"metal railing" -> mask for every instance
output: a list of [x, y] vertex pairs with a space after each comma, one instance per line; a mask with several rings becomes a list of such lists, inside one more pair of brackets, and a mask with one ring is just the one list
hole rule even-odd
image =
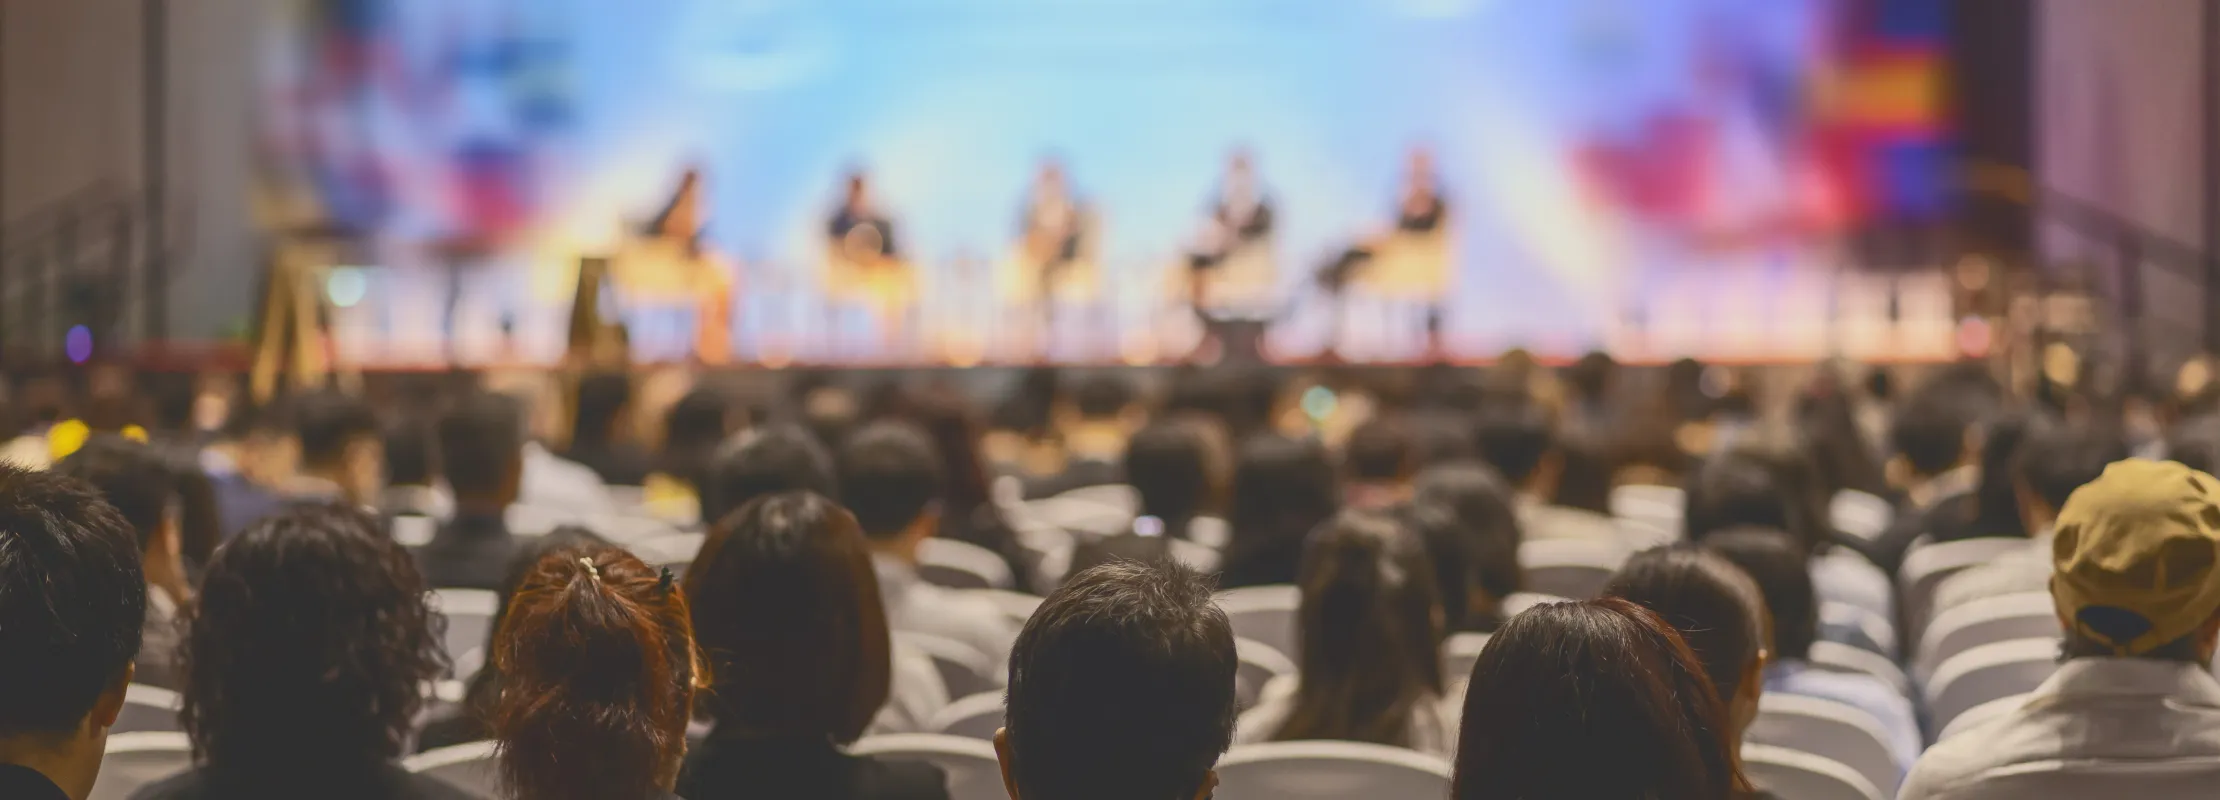
[[149, 243], [136, 195], [111, 181], [96, 182], [10, 221], [0, 231], [0, 358], [12, 364], [61, 359], [67, 329], [83, 323], [98, 340], [115, 341], [131, 338], [146, 300], [139, 277]]

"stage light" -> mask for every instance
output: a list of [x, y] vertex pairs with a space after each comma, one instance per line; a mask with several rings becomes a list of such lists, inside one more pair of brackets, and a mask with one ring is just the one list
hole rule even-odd
[[332, 269], [326, 280], [326, 296], [333, 306], [339, 308], [352, 308], [361, 302], [366, 296], [368, 287], [367, 277], [359, 267], [340, 266]]
[[94, 344], [92, 333], [86, 325], [76, 325], [67, 330], [65, 337], [65, 355], [73, 364], [85, 364], [93, 354]]
[[1303, 393], [1300, 403], [1304, 412], [1314, 420], [1323, 420], [1331, 416], [1338, 407], [1338, 398], [1333, 390], [1323, 385], [1311, 387]]

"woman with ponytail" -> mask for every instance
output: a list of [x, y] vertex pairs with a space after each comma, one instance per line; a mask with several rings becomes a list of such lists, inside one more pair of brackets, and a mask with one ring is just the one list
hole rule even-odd
[[1237, 742], [1316, 740], [1348, 740], [1402, 747], [1445, 756], [1453, 755], [1454, 726], [1442, 709], [1444, 691], [1439, 650], [1444, 615], [1424, 544], [1388, 511], [1345, 511], [1310, 535], [1299, 570], [1299, 679], [1268, 684], [1258, 705], [1240, 718]]
[[686, 750], [685, 734], [700, 673], [686, 601], [671, 572], [652, 569], [628, 553], [607, 545], [552, 551], [538, 560], [520, 584], [496, 635], [491, 659], [503, 682], [491, 715], [503, 782], [515, 800], [669, 800]]

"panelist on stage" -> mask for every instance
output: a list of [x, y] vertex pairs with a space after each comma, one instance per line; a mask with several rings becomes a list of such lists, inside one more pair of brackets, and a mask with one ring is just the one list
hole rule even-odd
[[1274, 205], [1256, 175], [1251, 156], [1244, 150], [1235, 150], [1230, 157], [1200, 243], [1190, 254], [1192, 298], [1198, 310], [1249, 315], [1268, 305], [1276, 277], [1271, 241], [1276, 223]]
[[835, 255], [849, 261], [866, 261], [871, 254], [889, 260], [897, 258], [899, 253], [892, 223], [875, 206], [866, 176], [860, 171], [849, 174], [844, 199], [828, 223], [828, 233]]
[[859, 170], [848, 175], [844, 196], [829, 220], [825, 288], [836, 309], [841, 305], [866, 310], [878, 329], [874, 357], [886, 357], [911, 343], [911, 326], [917, 291], [914, 272], [903, 259], [892, 220], [877, 207], [867, 177]]
[[1053, 282], [1051, 276], [1078, 261], [1082, 230], [1082, 210], [1067, 181], [1061, 165], [1053, 159], [1043, 160], [1021, 212], [1020, 234], [1026, 258], [1038, 271], [1043, 289]]

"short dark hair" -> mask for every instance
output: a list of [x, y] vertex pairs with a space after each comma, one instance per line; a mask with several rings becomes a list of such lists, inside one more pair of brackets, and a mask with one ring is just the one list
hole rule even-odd
[[710, 463], [731, 431], [733, 404], [725, 395], [709, 387], [698, 387], [683, 396], [665, 413], [663, 446], [658, 457], [658, 471], [698, 489], [705, 482]]
[[1496, 469], [1514, 487], [1523, 486], [1530, 480], [1545, 458], [1556, 446], [1554, 433], [1550, 422], [1541, 410], [1523, 404], [1517, 407], [1489, 409], [1480, 414], [1475, 424], [1475, 438], [1481, 457]]
[[1211, 493], [1210, 446], [1198, 424], [1187, 420], [1170, 420], [1153, 424], [1136, 433], [1128, 442], [1123, 464], [1127, 484], [1133, 487], [1139, 496], [1139, 513], [1160, 518], [1170, 525], [1179, 525], [1203, 513]]
[[299, 442], [301, 462], [308, 465], [327, 466], [342, 460], [349, 445], [363, 438], [381, 438], [380, 425], [374, 412], [366, 402], [354, 396], [327, 390], [300, 397], [292, 406], [292, 417]]
[[358, 508], [336, 504], [294, 506], [247, 529], [220, 548], [208, 567], [183, 649], [183, 722], [201, 762], [240, 781], [252, 781], [272, 763], [355, 769], [397, 759], [425, 700], [420, 687], [446, 670], [438, 622], [426, 599], [426, 586], [409, 553], [387, 535], [377, 520]]
[[1095, 374], [1083, 378], [1076, 383], [1070, 396], [1074, 409], [1082, 419], [1096, 420], [1116, 417], [1135, 402], [1137, 394], [1130, 383], [1122, 377], [1114, 374]]
[[827, 498], [802, 491], [759, 498], [718, 522], [683, 580], [697, 642], [715, 680], [703, 706], [719, 727], [785, 737], [852, 742], [860, 736], [887, 700], [890, 689], [890, 635], [874, 567], [855, 517]]
[[[1650, 611], [1621, 598], [1607, 597], [1591, 601], [1543, 605], [1514, 617], [1490, 639], [1474, 667], [1463, 711], [1452, 797], [1456, 800], [1505, 800], [1541, 797], [1658, 798], [1723, 798], [1746, 787], [1732, 758], [1723, 703], [1679, 633]], [[1610, 754], [1609, 765], [1598, 765], [1598, 754]]]
[[940, 497], [943, 482], [942, 465], [931, 437], [911, 423], [887, 421], [870, 424], [850, 437], [838, 457], [844, 505], [853, 513], [867, 536], [877, 538], [898, 535], [925, 513]]
[[1737, 696], [1747, 669], [1768, 646], [1769, 633], [1766, 607], [1758, 585], [1733, 562], [1689, 543], [1651, 549], [1635, 555], [1611, 578], [1604, 594], [1624, 598], [1651, 610], [1679, 631], [1703, 667], [1723, 701]]
[[1387, 481], [1408, 478], [1417, 465], [1418, 447], [1409, 425], [1403, 420], [1391, 416], [1370, 420], [1358, 426], [1351, 434], [1344, 447], [1343, 467], [1347, 478], [1353, 481]]
[[1817, 594], [1808, 559], [1798, 542], [1784, 532], [1755, 528], [1743, 528], [1716, 533], [1703, 539], [1702, 546], [1739, 567], [1756, 585], [1772, 620], [1773, 655], [1778, 660], [1805, 660], [1817, 638], [1819, 619]]
[[1817, 471], [1805, 450], [1785, 437], [1752, 437], [1706, 459], [1687, 481], [1684, 526], [1687, 539], [1700, 540], [1714, 532], [1740, 527], [1764, 527], [1788, 532], [1814, 553], [1825, 548], [1831, 540], [1826, 494], [1818, 484]]
[[2041, 425], [2030, 430], [2013, 457], [2012, 470], [2014, 482], [2040, 499], [2054, 511], [2062, 508], [2074, 491], [2100, 477], [2107, 466], [2130, 456], [2129, 446], [2117, 430], [2105, 425]]
[[[1455, 516], [1463, 539], [1470, 589], [1477, 589], [1498, 602], [1521, 589], [1522, 572], [1517, 554], [1524, 537], [1512, 505], [1512, 491], [1487, 467], [1475, 464], [1434, 467], [1420, 473], [1415, 480], [1418, 502], [1443, 506]], [[1470, 609], [1445, 608], [1453, 630], [1494, 630], [1503, 619], [1478, 619], [1467, 616]], [[1452, 592], [1444, 587], [1445, 602]]]
[[599, 444], [607, 441], [621, 414], [631, 401], [631, 385], [629, 377], [620, 372], [599, 372], [582, 377], [578, 386], [576, 410], [573, 419], [571, 442], [573, 446]]
[[461, 399], [439, 419], [436, 429], [444, 477], [456, 494], [483, 495], [501, 491], [522, 464], [525, 435], [522, 409], [514, 399], [493, 393], [476, 393]]
[[1028, 620], [1015, 643], [1009, 662], [1006, 722], [1012, 779], [1021, 796], [1046, 800], [1124, 800], [1132, 798], [1183, 800], [1194, 795], [1232, 739], [1236, 715], [1235, 678], [1238, 661], [1228, 617], [1211, 601], [1211, 584], [1190, 570], [1167, 560], [1153, 563], [1117, 561], [1082, 572], [1047, 597]]
[[1334, 469], [1323, 448], [1313, 441], [1267, 433], [1252, 436], [1240, 445], [1231, 483], [1227, 519], [1230, 536], [1223, 563], [1222, 579], [1230, 586], [1286, 584], [1294, 580], [1304, 540], [1312, 530], [1338, 512], [1340, 500]]
[[150, 446], [113, 434], [93, 434], [79, 449], [54, 466], [55, 473], [82, 481], [97, 490], [103, 499], [118, 511], [134, 531], [142, 552], [155, 531], [159, 529], [178, 494], [177, 475], [168, 462]]
[[710, 463], [705, 484], [697, 486], [703, 524], [711, 527], [739, 508], [760, 497], [791, 491], [806, 491], [830, 497], [838, 496], [838, 483], [831, 456], [814, 435], [800, 427], [788, 424], [758, 429], [719, 449]]
[[433, 430], [434, 426], [421, 419], [412, 418], [398, 421], [385, 427], [383, 434], [385, 481], [388, 486], [430, 486], [439, 474]]
[[1948, 386], [1926, 386], [1906, 398], [1896, 411], [1889, 432], [1889, 443], [1896, 453], [1904, 457], [1914, 472], [1921, 475], [1937, 475], [1958, 464], [1966, 455], [1967, 433], [1979, 419], [1973, 403], [1960, 392]]
[[139, 653], [147, 590], [133, 533], [125, 519], [83, 482], [57, 475], [36, 473], [0, 460], [0, 651], [9, 655], [0, 659], [0, 736], [67, 733], [78, 729], [106, 691], [113, 688]]

